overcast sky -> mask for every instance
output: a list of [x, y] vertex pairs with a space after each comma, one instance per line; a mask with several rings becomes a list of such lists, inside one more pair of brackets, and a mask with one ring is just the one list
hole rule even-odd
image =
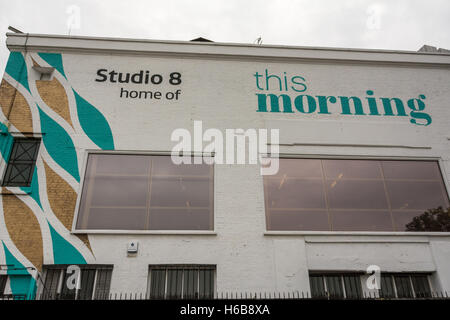
[[135, 0], [103, 1], [79, 0], [0, 0], [0, 76], [5, 68], [8, 52], [5, 44], [7, 28], [10, 25], [24, 32], [34, 33], [76, 35], [176, 40], [190, 40], [200, 36], [219, 42], [253, 43], [258, 37], [262, 37], [263, 44], [280, 44], [289, 45], [411, 50], [416, 51], [424, 44], [450, 49], [450, 0], [266, 0]]

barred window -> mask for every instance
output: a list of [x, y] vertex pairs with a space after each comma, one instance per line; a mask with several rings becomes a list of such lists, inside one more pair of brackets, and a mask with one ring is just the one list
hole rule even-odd
[[350, 274], [311, 274], [310, 276], [311, 296], [314, 298], [337, 298], [358, 299], [362, 298], [362, 288], [360, 274]]
[[107, 299], [109, 294], [112, 271], [112, 266], [100, 266], [80, 265], [80, 283], [79, 288], [70, 288], [67, 284], [69, 277], [74, 273], [67, 273], [67, 266], [48, 266], [44, 267], [45, 273], [44, 287], [41, 295], [41, 299], [52, 299], [80, 300], [103, 299]]
[[40, 139], [32, 138], [15, 138], [13, 144], [11, 154], [10, 154], [3, 181], [3, 186], [18, 187], [26, 187], [30, 185], [32, 179], [40, 143]]
[[7, 281], [7, 275], [0, 275], [0, 296], [2, 296], [4, 294]]
[[379, 293], [381, 297], [390, 298], [426, 298], [431, 297], [431, 287], [429, 281], [429, 276], [426, 274], [422, 274], [381, 274], [381, 280], [380, 291]]
[[215, 266], [181, 265], [159, 265], [157, 266], [150, 266], [149, 275], [149, 281], [148, 290], [150, 299], [181, 299], [214, 298], [214, 280]]
[[[309, 277], [310, 283], [311, 295], [313, 298], [352, 299], [359, 299], [364, 298], [363, 289], [365, 282], [365, 277], [363, 274], [341, 273], [311, 273]], [[429, 280], [429, 274], [419, 273], [382, 273], [378, 292], [375, 296], [382, 298], [394, 299], [409, 298], [428, 298], [432, 296], [431, 286]], [[368, 291], [364, 294], [367, 296], [372, 296], [373, 292]]]

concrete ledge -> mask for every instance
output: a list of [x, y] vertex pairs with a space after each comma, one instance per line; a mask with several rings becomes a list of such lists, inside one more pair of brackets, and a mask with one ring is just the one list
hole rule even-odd
[[75, 234], [90, 234], [95, 235], [93, 234], [118, 235], [175, 235], [188, 235], [211, 236], [215, 236], [218, 234], [214, 231], [207, 231], [185, 230], [74, 230], [70, 233]]
[[154, 55], [168, 57], [183, 57], [221, 59], [287, 61], [312, 61], [328, 63], [344, 62], [349, 63], [394, 64], [399, 66], [412, 64], [445, 68], [450, 68], [450, 54], [409, 51], [377, 50], [365, 49], [308, 47], [273, 45], [263, 45], [209, 42], [173, 41], [164, 41], [160, 40], [90, 37], [55, 35], [7, 33], [7, 39], [6, 43], [9, 50], [14, 51], [67, 52], [95, 52], [107, 54], [115, 53], [120, 54], [137, 54]]

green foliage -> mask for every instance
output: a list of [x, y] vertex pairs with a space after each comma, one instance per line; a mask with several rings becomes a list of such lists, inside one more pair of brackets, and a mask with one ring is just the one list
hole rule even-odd
[[411, 222], [406, 225], [406, 231], [423, 231], [446, 232], [450, 232], [450, 207], [445, 210], [441, 207], [437, 208], [428, 210], [419, 216], [413, 218]]

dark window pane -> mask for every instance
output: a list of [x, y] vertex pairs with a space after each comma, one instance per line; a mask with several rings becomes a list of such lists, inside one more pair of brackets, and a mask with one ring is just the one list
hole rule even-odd
[[0, 275], [0, 295], [4, 294], [6, 284], [7, 280], [7, 276], [5, 275]]
[[167, 298], [170, 299], [178, 299], [182, 297], [182, 282], [183, 270], [177, 269], [170, 269], [168, 270], [167, 271]]
[[209, 209], [180, 209], [162, 208], [160, 209], [151, 209], [149, 229], [154, 230], [205, 230], [212, 229], [212, 223]]
[[27, 138], [15, 138], [9, 158], [3, 181], [3, 186], [29, 186], [32, 178], [39, 147], [40, 141], [39, 139]]
[[103, 176], [95, 177], [93, 184], [91, 206], [96, 207], [96, 206], [119, 207], [146, 207], [147, 197], [149, 190], [147, 178], [138, 176], [127, 176], [117, 177], [113, 176], [109, 177]]
[[394, 275], [394, 280], [397, 292], [397, 297], [400, 298], [412, 298], [413, 294], [409, 275]]
[[332, 219], [332, 225], [333, 231], [393, 231], [392, 220], [389, 211], [363, 211], [357, 210], [355, 211], [330, 211]]
[[342, 282], [342, 279], [340, 275], [326, 275], [325, 278], [327, 289], [327, 291], [330, 297], [335, 298], [344, 298], [344, 294]]
[[302, 180], [285, 178], [287, 179], [274, 179], [269, 177], [265, 179], [265, 183], [266, 193], [268, 197], [267, 202], [269, 208], [293, 208], [297, 209], [306, 208], [326, 208], [323, 186], [322, 180]]
[[102, 269], [98, 269], [97, 272], [97, 278], [95, 288], [95, 299], [99, 299], [103, 300], [108, 299], [110, 288], [111, 278], [112, 274], [112, 270]]
[[380, 293], [380, 297], [385, 298], [394, 298], [395, 296], [395, 292], [393, 280], [392, 276], [388, 274], [389, 275], [382, 274], [381, 276]]
[[178, 177], [183, 176], [197, 176], [208, 177], [211, 173], [211, 166], [205, 163], [195, 164], [193, 157], [191, 164], [187, 164], [177, 165], [173, 163], [170, 156], [151, 156], [152, 160], [152, 175], [157, 176], [174, 176]]
[[345, 289], [346, 298], [351, 299], [358, 299], [362, 298], [362, 290], [360, 276], [358, 275], [344, 275], [343, 277]]
[[431, 289], [428, 280], [428, 276], [426, 275], [411, 275], [411, 278], [415, 294], [416, 297], [421, 298], [426, 298], [431, 297]]
[[42, 295], [44, 300], [45, 299], [55, 299], [57, 296], [57, 292], [61, 273], [61, 269], [48, 269], [46, 273], [45, 281]]
[[214, 282], [213, 275], [214, 277], [214, 271], [212, 270], [199, 270], [199, 297], [202, 298], [213, 298]]
[[63, 279], [61, 285], [61, 293], [59, 297], [60, 298], [64, 300], [71, 300], [75, 299], [76, 295], [76, 288], [69, 288], [69, 286], [67, 284], [68, 278], [72, 275], [68, 273], [67, 273], [65, 269], [62, 269], [63, 275]]
[[347, 180], [333, 181], [327, 180], [327, 189], [329, 200], [330, 208], [341, 209], [351, 208], [358, 209], [387, 209], [388, 207], [385, 194], [384, 186], [382, 181], [361, 181]]
[[153, 299], [163, 299], [165, 296], [166, 273], [166, 269], [154, 269], [152, 270], [151, 271], [151, 281], [150, 298]]
[[393, 218], [395, 226], [395, 230], [398, 231], [408, 231], [407, 226], [407, 224], [411, 223], [415, 217], [419, 217], [425, 212], [423, 211], [399, 211], [393, 210]]
[[369, 160], [323, 160], [324, 171], [326, 179], [343, 179], [356, 178], [361, 179], [366, 178], [377, 179], [381, 179], [381, 173], [379, 161]]
[[441, 178], [437, 161], [382, 161], [383, 172], [386, 179], [427, 179], [440, 180]]
[[81, 279], [80, 288], [78, 292], [77, 299], [84, 300], [88, 300], [92, 299], [93, 290], [96, 271], [95, 269], [82, 269], [81, 272]]
[[268, 228], [268, 230], [277, 230], [281, 231], [285, 230], [316, 231], [330, 231], [328, 219], [328, 215], [326, 211], [292, 211], [270, 210]]
[[317, 178], [322, 179], [322, 174], [321, 161], [317, 159], [279, 159], [279, 172], [273, 177], [280, 177], [278, 178], [286, 177], [309, 178]]
[[91, 161], [94, 156], [97, 160], [96, 165], [96, 175], [126, 175], [130, 176], [137, 175], [141, 175], [148, 176], [150, 168], [151, 156], [139, 155], [115, 154], [89, 154], [89, 161]]
[[185, 207], [189, 206], [198, 207], [208, 207], [210, 204], [211, 195], [210, 194], [210, 183], [209, 179], [174, 177], [169, 178], [153, 178], [152, 180], [150, 205], [153, 207], [157, 206], [172, 207]]
[[183, 266], [170, 265], [153, 268], [150, 268], [151, 281], [150, 284], [150, 298], [155, 299], [182, 299], [213, 298], [214, 294], [214, 267], [204, 266]]
[[[110, 208], [91, 208], [90, 210], [89, 219], [87, 223], [89, 229], [93, 229], [130, 230], [144, 230], [146, 225], [147, 213], [146, 209], [120, 208], [116, 209]], [[84, 225], [79, 225], [78, 228], [85, 229]]]
[[195, 299], [199, 297], [198, 278], [198, 269], [185, 269], [184, 272], [184, 287], [183, 298], [188, 299]]
[[440, 182], [416, 181], [386, 181], [387, 190], [390, 198], [392, 209], [412, 210], [416, 209], [420, 209], [424, 210], [438, 207], [439, 206], [448, 207], [448, 199], [445, 199], [442, 191]]
[[326, 297], [327, 296], [325, 291], [324, 280], [322, 275], [310, 275], [310, 277], [311, 297], [316, 298]]
[[[268, 230], [294, 230], [373, 231], [421, 231], [406, 227], [415, 213], [439, 207], [446, 208], [450, 206], [448, 196], [436, 161], [403, 161], [304, 159], [280, 159], [280, 170], [276, 176], [264, 176], [265, 205]], [[312, 212], [321, 209], [329, 214], [330, 222], [324, 223], [325, 217], [321, 212], [313, 217]], [[436, 226], [425, 231], [443, 231]], [[323, 166], [323, 175], [320, 174]]]
[[115, 154], [90, 154], [84, 181], [77, 224], [77, 228], [82, 229], [144, 230], [213, 230], [213, 165], [201, 164], [174, 165], [170, 156], [133, 155]]
[[35, 157], [35, 154], [37, 150], [37, 141], [35, 142], [24, 140], [16, 140], [14, 144], [14, 149], [13, 156], [15, 161], [33, 161]]

